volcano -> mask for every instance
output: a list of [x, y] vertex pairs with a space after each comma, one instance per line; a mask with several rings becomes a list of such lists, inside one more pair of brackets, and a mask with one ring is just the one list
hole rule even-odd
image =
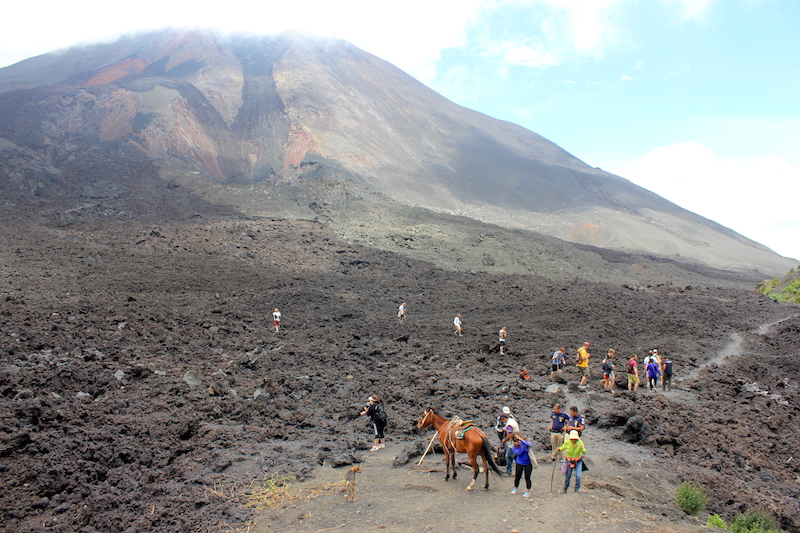
[[[782, 273], [796, 264], [731, 230], [684, 209], [620, 177], [589, 166], [546, 139], [523, 128], [456, 105], [388, 63], [344, 41], [289, 34], [272, 37], [235, 36], [224, 38], [204, 30], [159, 32], [126, 37], [114, 43], [93, 45], [38, 56], [0, 70], [0, 160], [10, 188], [32, 191], [72, 186], [88, 168], [105, 165], [112, 175], [129, 175], [132, 168], [153, 165], [165, 179], [199, 190], [214, 187], [245, 212], [264, 211], [257, 203], [229, 199], [252, 185], [267, 186], [317, 177], [354, 185], [401, 205], [461, 216], [507, 228], [529, 230], [575, 243], [704, 264], [712, 267], [751, 273], [755, 280]], [[314, 219], [320, 211], [309, 208], [299, 215]]]

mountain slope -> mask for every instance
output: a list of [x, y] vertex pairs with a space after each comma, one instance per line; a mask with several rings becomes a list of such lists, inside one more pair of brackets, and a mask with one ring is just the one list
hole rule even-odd
[[297, 36], [223, 38], [203, 31], [150, 33], [125, 38], [117, 42], [40, 56], [0, 70], [0, 155], [12, 180], [23, 186], [57, 181], [66, 164], [79, 165], [86, 151], [102, 153], [104, 157], [174, 168], [170, 160], [190, 165], [215, 182], [232, 186], [258, 182], [272, 183], [289, 180], [304, 172], [301, 165], [315, 165], [406, 204], [457, 214], [512, 228], [529, 229], [578, 243], [692, 259], [720, 268], [771, 273], [785, 272], [794, 263], [726, 228], [683, 209], [619, 177], [591, 167], [535, 133], [458, 106], [387, 63], [342, 41]]

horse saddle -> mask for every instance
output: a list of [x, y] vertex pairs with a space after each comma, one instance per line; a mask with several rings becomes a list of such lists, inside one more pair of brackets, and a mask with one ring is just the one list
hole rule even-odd
[[474, 421], [470, 420], [460, 421], [459, 425], [455, 431], [455, 438], [460, 440], [463, 439], [467, 431], [473, 427], [474, 427]]

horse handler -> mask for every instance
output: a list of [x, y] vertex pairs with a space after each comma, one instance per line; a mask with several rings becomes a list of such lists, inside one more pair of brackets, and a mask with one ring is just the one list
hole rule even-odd
[[577, 430], [572, 430], [569, 434], [568, 439], [559, 449], [559, 451], [564, 451], [566, 456], [564, 463], [566, 467], [563, 492], [566, 493], [569, 487], [573, 470], [575, 473], [575, 492], [579, 492], [581, 484], [582, 471], [587, 469], [584, 464], [583, 457], [586, 453], [586, 449]]

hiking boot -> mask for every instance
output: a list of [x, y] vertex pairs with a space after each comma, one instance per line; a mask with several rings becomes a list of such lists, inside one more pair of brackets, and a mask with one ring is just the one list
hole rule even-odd
[[563, 489], [563, 493], [567, 493], [568, 489], [569, 488], [565, 486]]
[[526, 491], [523, 495], [523, 498], [529, 498], [530, 496], [530, 491]]
[[511, 490], [510, 494], [514, 495], [517, 494], [518, 490], [516, 487]]

